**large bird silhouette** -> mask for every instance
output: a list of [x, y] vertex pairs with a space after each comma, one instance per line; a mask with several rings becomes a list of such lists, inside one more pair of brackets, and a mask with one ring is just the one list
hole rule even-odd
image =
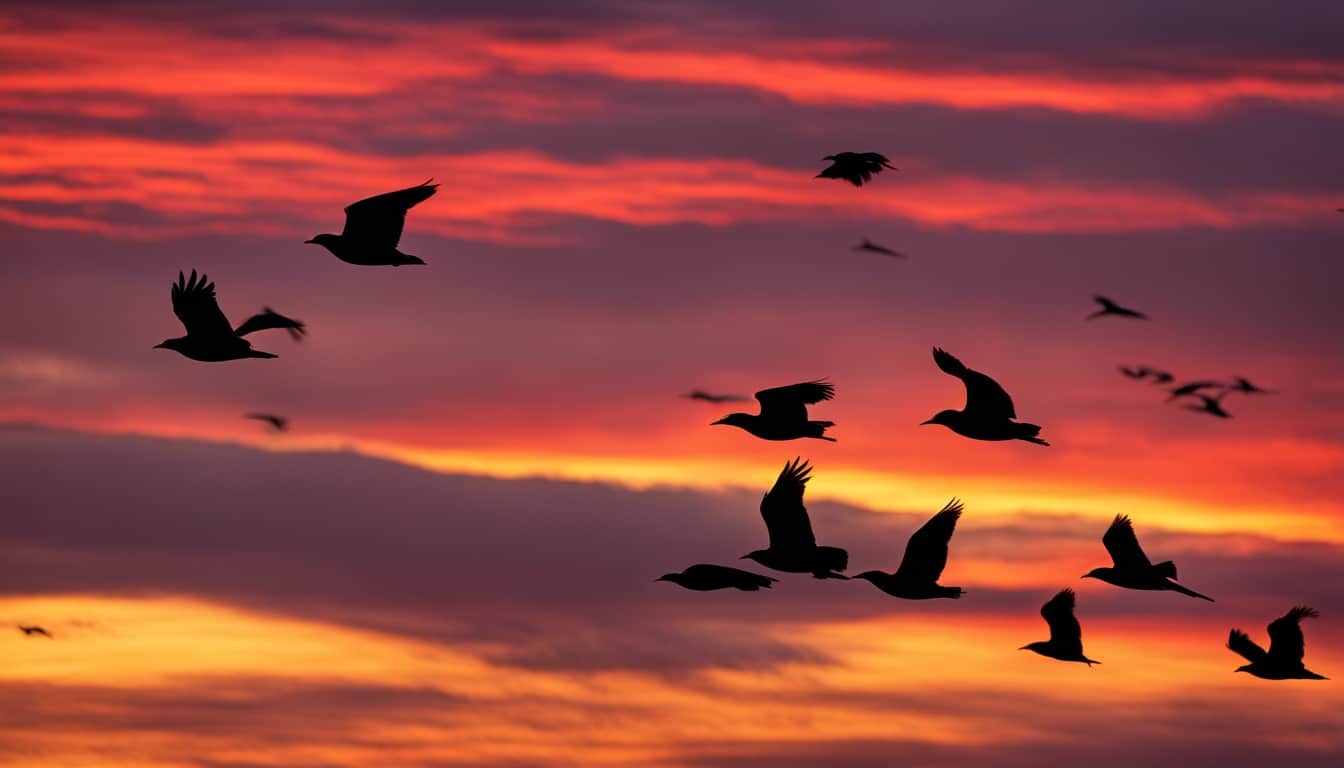
[[962, 411], [943, 410], [921, 424], [942, 424], [961, 436], [987, 441], [1020, 440], [1044, 446], [1050, 444], [1037, 436], [1042, 428], [1034, 424], [1015, 422], [1016, 414], [1012, 399], [998, 383], [985, 374], [969, 369], [957, 358], [941, 349], [934, 347], [933, 356], [938, 367], [946, 373], [962, 380], [966, 390], [966, 403]]
[[1318, 616], [1318, 612], [1308, 606], [1296, 606], [1267, 626], [1271, 644], [1267, 652], [1239, 629], [1231, 629], [1226, 646], [1250, 662], [1236, 669], [1237, 672], [1246, 672], [1254, 676], [1271, 680], [1298, 679], [1328, 679], [1305, 668], [1303, 661], [1305, 647], [1300, 622], [1303, 618], [1314, 618]]
[[1094, 295], [1093, 300], [1101, 305], [1101, 309], [1086, 317], [1086, 319], [1093, 319], [1109, 315], [1148, 320], [1148, 316], [1140, 312], [1121, 306], [1112, 300], [1104, 296], [1098, 295]]
[[187, 331], [187, 336], [167, 339], [154, 347], [173, 350], [190, 359], [206, 362], [217, 362], [249, 358], [274, 358], [278, 355], [252, 349], [251, 345], [243, 336], [260, 330], [280, 328], [286, 330], [295, 341], [299, 340], [306, 331], [303, 323], [279, 314], [266, 307], [262, 313], [250, 317], [235, 329], [231, 325], [217, 303], [214, 285], [204, 273], [199, 278], [193, 269], [189, 280], [181, 272], [171, 291], [173, 310]]
[[890, 574], [875, 570], [859, 573], [854, 578], [867, 580], [883, 592], [899, 598], [918, 600], [938, 598], [960, 598], [964, 592], [961, 588], [944, 586], [937, 583], [947, 563], [950, 539], [963, 510], [961, 502], [954, 498], [920, 528], [909, 538], [903, 558], [897, 570]]
[[824, 432], [835, 422], [809, 420], [806, 406], [834, 398], [834, 385], [822, 380], [762, 390], [754, 394], [761, 407], [761, 414], [732, 413], [710, 424], [736, 426], [757, 437], [768, 440], [780, 441], [802, 438], [812, 438], [835, 442], [835, 438], [827, 437]]
[[1041, 655], [1063, 661], [1086, 663], [1090, 666], [1101, 662], [1085, 657], [1081, 639], [1081, 627], [1074, 614], [1075, 604], [1075, 594], [1072, 589], [1065, 588], [1058, 593], [1042, 607], [1040, 612], [1050, 629], [1050, 639], [1046, 641], [1037, 641], [1021, 647], [1020, 650], [1029, 650]]
[[1213, 602], [1212, 598], [1189, 589], [1172, 581], [1177, 578], [1176, 565], [1170, 561], [1153, 564], [1142, 550], [1129, 517], [1125, 515], [1117, 515], [1103, 536], [1102, 541], [1113, 562], [1113, 566], [1095, 568], [1082, 578], [1094, 578], [1119, 587], [1138, 590], [1168, 590]]
[[847, 569], [848, 557], [846, 550], [827, 546], [818, 546], [803, 499], [806, 484], [810, 478], [811, 467], [799, 457], [784, 467], [771, 490], [764, 495], [760, 505], [760, 512], [768, 530], [769, 544], [767, 549], [754, 551], [742, 556], [774, 570], [793, 573], [810, 573], [816, 578], [848, 578], [838, 572]]
[[439, 185], [430, 183], [432, 179], [420, 185], [369, 197], [351, 204], [344, 209], [346, 216], [345, 226], [340, 234], [325, 233], [316, 235], [305, 243], [321, 245], [342, 261], [356, 265], [377, 266], [424, 265], [424, 261], [418, 257], [400, 252], [397, 247], [405, 225], [408, 210], [433, 195]]
[[873, 175], [881, 173], [884, 168], [896, 170], [882, 154], [874, 152], [843, 152], [833, 155], [824, 156], [823, 160], [832, 161], [830, 165], [817, 174], [816, 178], [844, 179], [856, 186], [861, 186], [866, 182], [870, 181]]
[[667, 573], [655, 580], [671, 582], [687, 589], [698, 591], [709, 591], [732, 588], [744, 591], [756, 591], [763, 588], [769, 588], [778, 579], [735, 568], [712, 564], [695, 564], [678, 573]]

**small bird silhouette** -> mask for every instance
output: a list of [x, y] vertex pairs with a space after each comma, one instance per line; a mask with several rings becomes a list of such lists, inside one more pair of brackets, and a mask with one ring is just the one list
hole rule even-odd
[[954, 498], [910, 537], [902, 560], [897, 570], [892, 575], [876, 570], [859, 573], [854, 578], [867, 580], [883, 592], [899, 598], [917, 600], [939, 598], [960, 598], [964, 592], [961, 588], [942, 586], [937, 583], [947, 563], [949, 543], [963, 509], [961, 502]]
[[1208, 380], [1198, 380], [1200, 381], [1189, 382], [1172, 389], [1169, 393], [1168, 401], [1174, 400], [1186, 396], [1198, 395], [1200, 390], [1212, 388], [1218, 389], [1222, 389], [1226, 388], [1226, 384], [1218, 381]]
[[41, 636], [49, 638], [53, 636], [45, 629], [39, 626], [25, 626], [21, 625], [17, 627], [22, 631], [25, 636]]
[[1226, 395], [1226, 391], [1215, 397], [1213, 397], [1200, 393], [1195, 394], [1203, 402], [1199, 405], [1190, 405], [1184, 406], [1188, 410], [1209, 414], [1221, 418], [1230, 418], [1231, 414], [1224, 410], [1221, 405], [1221, 399]]
[[257, 420], [264, 422], [270, 425], [274, 431], [279, 432], [285, 431], [288, 426], [288, 419], [278, 415], [266, 413], [248, 413], [242, 418]]
[[1050, 628], [1050, 639], [1046, 641], [1037, 641], [1021, 647], [1020, 650], [1030, 650], [1038, 654], [1059, 660], [1085, 663], [1090, 666], [1101, 662], [1087, 658], [1084, 654], [1081, 639], [1081, 627], [1074, 614], [1075, 604], [1075, 594], [1072, 589], [1065, 588], [1058, 593], [1041, 608], [1041, 614]]
[[1098, 295], [1094, 295], [1093, 300], [1102, 306], [1102, 309], [1090, 315], [1085, 319], [1093, 319], [1109, 315], [1128, 317], [1146, 320], [1151, 319], [1146, 315], [1137, 311], [1123, 307], [1117, 304], [1112, 300], [1104, 296]]
[[848, 555], [845, 549], [817, 545], [808, 514], [803, 502], [805, 486], [810, 478], [811, 467], [799, 457], [784, 467], [771, 490], [765, 494], [760, 505], [760, 511], [769, 535], [769, 547], [751, 552], [741, 558], [752, 560], [768, 568], [791, 573], [810, 573], [817, 579], [833, 578], [846, 579], [839, 571], [844, 571], [848, 564]]
[[1235, 377], [1229, 389], [1230, 391], [1243, 394], [1278, 394], [1276, 390], [1269, 390], [1257, 386], [1244, 377]]
[[1163, 385], [1171, 383], [1175, 378], [1173, 374], [1169, 372], [1152, 369], [1149, 371], [1153, 377], [1153, 384], [1158, 385]]
[[824, 160], [831, 161], [831, 165], [821, 171], [815, 178], [846, 179], [857, 187], [871, 180], [872, 176], [881, 172], [884, 168], [896, 170], [882, 154], [874, 152], [843, 152], [833, 155], [824, 156]]
[[1119, 366], [1119, 370], [1128, 378], [1139, 380], [1146, 378], [1149, 375], [1150, 371], [1147, 367], [1132, 368], [1125, 366]]
[[835, 442], [835, 438], [827, 437], [824, 432], [835, 422], [809, 420], [806, 406], [834, 398], [834, 386], [823, 379], [763, 390], [755, 393], [755, 398], [760, 404], [760, 414], [732, 413], [710, 424], [715, 425], [725, 424], [738, 427], [757, 437], [768, 440], [780, 441], [802, 438], [812, 438]]
[[190, 359], [207, 362], [217, 362], [248, 358], [274, 358], [278, 355], [252, 349], [251, 345], [243, 336], [261, 330], [279, 328], [286, 330], [294, 340], [299, 341], [306, 330], [302, 322], [281, 315], [266, 307], [262, 313], [252, 316], [234, 329], [218, 306], [214, 285], [204, 273], [197, 279], [196, 271], [192, 270], [190, 280], [186, 279], [181, 272], [171, 291], [173, 310], [187, 331], [187, 336], [167, 339], [154, 347], [173, 350]]
[[711, 564], [695, 564], [678, 573], [667, 573], [654, 581], [668, 581], [687, 589], [699, 591], [709, 591], [732, 588], [744, 591], [756, 591], [763, 588], [769, 588], [778, 579], [735, 568]]
[[420, 185], [369, 197], [351, 204], [345, 208], [346, 222], [341, 234], [319, 234], [304, 243], [321, 245], [342, 261], [357, 265], [377, 266], [424, 265], [424, 261], [418, 257], [402, 253], [397, 249], [409, 209], [434, 195], [439, 185], [430, 183], [431, 179]]
[[865, 238], [859, 245], [853, 247], [851, 250], [872, 252], [896, 258], [905, 258], [905, 254], [901, 253], [880, 245], [876, 244]]
[[1119, 366], [1119, 369], [1126, 377], [1137, 380], [1143, 380], [1151, 376], [1154, 384], [1163, 384], [1170, 383], [1175, 377], [1169, 372], [1162, 371], [1146, 366], [1131, 367], [1125, 366]]
[[1138, 590], [1168, 590], [1213, 602], [1213, 598], [1196, 592], [1172, 581], [1177, 578], [1176, 565], [1169, 560], [1153, 565], [1141, 548], [1129, 517], [1125, 515], [1117, 515], [1103, 536], [1102, 541], [1113, 562], [1113, 567], [1098, 567], [1086, 574], [1082, 578], [1094, 578], [1119, 587]]
[[1271, 646], [1267, 652], [1254, 642], [1240, 629], [1231, 629], [1226, 647], [1243, 657], [1250, 663], [1237, 668], [1237, 672], [1246, 672], [1254, 676], [1270, 680], [1299, 679], [1328, 679], [1305, 668], [1303, 663], [1304, 651], [1304, 638], [1300, 625], [1302, 618], [1314, 618], [1318, 616], [1317, 611], [1307, 606], [1297, 606], [1267, 626]]
[[718, 404], [729, 402], [743, 402], [748, 401], [751, 399], [743, 395], [731, 394], [719, 394], [706, 392], [698, 389], [682, 395], [683, 398]]
[[1003, 388], [989, 376], [968, 368], [952, 355], [937, 347], [933, 349], [933, 358], [941, 370], [962, 380], [968, 396], [963, 411], [943, 410], [921, 424], [939, 424], [947, 427], [957, 434], [977, 440], [996, 441], [1017, 439], [1044, 446], [1050, 444], [1037, 436], [1042, 427], [1032, 424], [1015, 422], [1016, 414], [1012, 400]]

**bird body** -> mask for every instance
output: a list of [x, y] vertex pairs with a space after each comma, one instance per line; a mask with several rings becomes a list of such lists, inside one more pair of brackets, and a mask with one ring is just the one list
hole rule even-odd
[[397, 247], [404, 228], [406, 215], [409, 209], [434, 195], [439, 185], [430, 183], [432, 179], [420, 185], [369, 197], [351, 204], [345, 208], [346, 220], [342, 234], [322, 233], [304, 242], [322, 246], [342, 261], [360, 266], [383, 266], [424, 265], [424, 261], [418, 257], [400, 252]]
[[1042, 607], [1041, 614], [1050, 628], [1050, 639], [1046, 641], [1037, 641], [1021, 647], [1020, 650], [1029, 650], [1041, 655], [1063, 661], [1086, 663], [1090, 666], [1101, 662], [1085, 657], [1081, 640], [1081, 627], [1074, 614], [1076, 597], [1074, 591], [1066, 588], [1058, 593]]
[[844, 549], [817, 545], [808, 514], [803, 503], [803, 495], [812, 469], [800, 457], [787, 464], [780, 474], [771, 490], [765, 494], [760, 505], [760, 512], [769, 533], [769, 548], [748, 553], [741, 559], [749, 559], [774, 570], [793, 573], [810, 573], [816, 578], [848, 578], [839, 573], [848, 567], [848, 554]]
[[1111, 557], [1114, 566], [1095, 568], [1082, 578], [1094, 578], [1119, 587], [1138, 590], [1173, 591], [1214, 603], [1213, 599], [1172, 581], [1177, 577], [1176, 565], [1170, 561], [1153, 564], [1141, 548], [1129, 517], [1125, 515], [1117, 515], [1103, 536], [1103, 543]]
[[969, 369], [955, 357], [941, 349], [934, 347], [933, 356], [938, 367], [946, 373], [962, 380], [968, 396], [963, 410], [942, 410], [923, 423], [943, 425], [960, 435], [973, 439], [987, 441], [1021, 440], [1044, 446], [1050, 445], [1038, 436], [1041, 426], [1015, 421], [1016, 415], [1012, 399], [997, 382], [985, 374]]
[[1226, 646], [1250, 662], [1235, 670], [1268, 680], [1305, 679], [1321, 680], [1326, 678], [1305, 668], [1302, 660], [1304, 656], [1304, 637], [1300, 627], [1300, 621], [1305, 618], [1316, 618], [1319, 614], [1309, 606], [1296, 606], [1283, 616], [1270, 623], [1267, 628], [1270, 639], [1270, 646], [1267, 652], [1239, 629], [1231, 629]]
[[803, 438], [812, 438], [835, 442], [834, 438], [825, 435], [825, 430], [835, 424], [830, 421], [809, 420], [806, 406], [834, 398], [834, 385], [821, 380], [758, 391], [755, 396], [761, 407], [760, 414], [732, 413], [710, 424], [736, 426], [761, 439], [779, 441]]
[[261, 330], [277, 328], [287, 330], [296, 342], [306, 331], [303, 323], [281, 315], [267, 307], [259, 314], [250, 317], [235, 329], [218, 306], [214, 285], [204, 273], [199, 278], [193, 269], [189, 280], [181, 272], [171, 291], [173, 310], [187, 331], [187, 336], [167, 339], [154, 347], [173, 350], [192, 360], [207, 362], [219, 362], [249, 358], [276, 358], [274, 354], [253, 349], [243, 336]]
[[769, 588], [778, 579], [735, 568], [711, 564], [697, 564], [688, 567], [679, 573], [668, 573], [660, 577], [655, 581], [668, 581], [687, 589], [698, 591], [709, 591], [732, 588], [744, 591], [756, 591], [763, 588]]
[[1093, 296], [1094, 301], [1101, 305], [1101, 309], [1085, 318], [1088, 319], [1093, 319], [1109, 315], [1148, 320], [1148, 316], [1140, 312], [1121, 306], [1105, 296], [1097, 295]]
[[831, 165], [817, 174], [816, 178], [845, 179], [857, 187], [871, 180], [872, 176], [881, 173], [883, 169], [897, 170], [882, 154], [874, 152], [843, 152], [833, 155], [824, 156], [824, 160], [831, 161]]
[[941, 586], [937, 582], [946, 565], [950, 539], [964, 507], [957, 499], [953, 499], [910, 537], [901, 564], [895, 572], [869, 571], [857, 574], [854, 578], [867, 580], [883, 592], [898, 598], [917, 600], [941, 598], [959, 599], [963, 593], [962, 588]]

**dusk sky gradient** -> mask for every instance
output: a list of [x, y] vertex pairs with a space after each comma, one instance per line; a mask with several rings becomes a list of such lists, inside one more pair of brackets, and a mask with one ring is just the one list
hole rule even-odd
[[[243, 768], [266, 766], [926, 766], [1335, 765], [1344, 749], [1344, 696], [1333, 681], [1272, 683], [1240, 675], [1223, 640], [1234, 625], [1265, 643], [1265, 624], [1299, 602], [1322, 611], [1305, 625], [1308, 667], [1344, 678], [1344, 213], [1344, 7], [1337, 2], [921, 3], [693, 2], [69, 3], [19, 1], [0, 11], [0, 556], [0, 625], [44, 624], [53, 641], [0, 633], [0, 765]], [[756, 504], [786, 461], [800, 454], [816, 466], [807, 499], [820, 540], [850, 549], [852, 571], [895, 568], [910, 532], [954, 495], [966, 503], [944, 581], [968, 590], [961, 601], [899, 602], [866, 585], [784, 576], [770, 593], [690, 593], [652, 579], [695, 562], [729, 563], [765, 542]], [[272, 331], [251, 338], [280, 359], [201, 364], [151, 346], [181, 331], [168, 301], [171, 281], [191, 268], [208, 273], [231, 320], [270, 306], [310, 326], [302, 345]], [[736, 408], [680, 400], [691, 388], [743, 393], [826, 376], [837, 398], [813, 408], [839, 442], [769, 443], [709, 422]], [[434, 177], [439, 193], [411, 211], [401, 248], [429, 264], [395, 269], [348, 266], [305, 239], [342, 228], [344, 204]], [[960, 384], [933, 366], [933, 345], [996, 377], [1052, 446], [972, 442], [920, 421], [963, 402]], [[1099, 536], [1119, 513], [1131, 514], [1145, 548], [1218, 603], [1119, 590], [1077, 577], [1107, 560]], [[1182, 379], [1247, 377], [1282, 394], [1227, 397], [1228, 421], [1189, 412], [1117, 372], [1118, 364], [1164, 367]], [[1037, 608], [1063, 586], [1075, 587], [1091, 670], [1016, 650], [1047, 632]], [[861, 188], [813, 178], [827, 153], [881, 151], [898, 167]], [[1085, 320], [1097, 292], [1154, 318]], [[242, 413], [284, 413], [294, 429], [274, 436]], [[910, 255], [901, 261], [849, 249], [864, 237]]]

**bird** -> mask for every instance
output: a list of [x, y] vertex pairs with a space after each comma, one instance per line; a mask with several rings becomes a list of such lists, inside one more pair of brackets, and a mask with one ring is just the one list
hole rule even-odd
[[1161, 384], [1170, 383], [1174, 378], [1173, 374], [1146, 366], [1131, 367], [1127, 366], [1119, 366], [1119, 370], [1127, 377], [1136, 380], [1142, 380], [1151, 376], [1154, 384]]
[[268, 424], [277, 432], [281, 432], [286, 430], [288, 425], [288, 419], [278, 415], [266, 413], [247, 413], [243, 418], [258, 420]]
[[430, 179], [420, 185], [373, 196], [348, 205], [345, 209], [346, 221], [341, 234], [320, 233], [304, 243], [321, 245], [342, 261], [355, 265], [376, 266], [424, 265], [424, 261], [418, 257], [400, 252], [397, 248], [403, 231], [408, 210], [436, 193], [438, 186]]
[[1129, 378], [1139, 380], [1146, 378], [1151, 372], [1147, 367], [1132, 368], [1125, 366], [1118, 366], [1121, 373]]
[[1117, 304], [1112, 300], [1104, 296], [1098, 295], [1094, 295], [1093, 300], [1102, 306], [1102, 309], [1086, 317], [1086, 319], [1093, 319], [1108, 315], [1127, 317], [1146, 320], [1151, 319], [1146, 315], [1137, 311], [1123, 307]]
[[41, 636], [49, 638], [53, 637], [45, 628], [38, 626], [27, 626], [19, 625], [18, 628], [22, 631], [25, 636]]
[[251, 344], [243, 336], [261, 330], [277, 328], [285, 329], [296, 342], [307, 332], [302, 322], [283, 316], [266, 306], [260, 314], [250, 317], [235, 329], [231, 325], [217, 303], [214, 283], [203, 273], [199, 278], [193, 269], [189, 280], [181, 272], [171, 291], [173, 310], [187, 331], [187, 336], [167, 339], [154, 347], [170, 349], [192, 360], [207, 362], [217, 362], [248, 358], [276, 359], [275, 354], [252, 349]]
[[1075, 602], [1075, 592], [1071, 589], [1065, 588], [1044, 604], [1040, 612], [1050, 629], [1050, 639], [1046, 641], [1037, 641], [1021, 647], [1019, 650], [1029, 650], [1041, 655], [1063, 661], [1080, 662], [1090, 665], [1102, 663], [1084, 656], [1081, 638], [1081, 627], [1074, 614]]
[[1221, 418], [1229, 418], [1232, 416], [1221, 407], [1221, 399], [1227, 393], [1225, 392], [1216, 397], [1213, 397], [1200, 393], [1196, 395], [1202, 400], [1202, 405], [1190, 405], [1184, 406], [1188, 410], [1209, 414]]
[[760, 414], [732, 413], [710, 424], [736, 426], [757, 437], [768, 440], [780, 441], [802, 438], [811, 438], [834, 442], [835, 438], [826, 436], [825, 432], [835, 422], [809, 420], [806, 406], [834, 398], [834, 386], [823, 379], [790, 385], [762, 390], [755, 393], [755, 398], [760, 404]]
[[848, 567], [848, 554], [845, 549], [817, 545], [808, 514], [803, 502], [804, 487], [810, 478], [811, 466], [799, 457], [786, 464], [770, 491], [765, 494], [760, 505], [760, 512], [768, 530], [769, 544], [767, 549], [751, 551], [740, 559], [749, 559], [774, 570], [793, 573], [810, 573], [817, 579], [847, 579], [841, 572]]
[[1257, 386], [1244, 377], [1235, 377], [1232, 384], [1229, 388], [1230, 391], [1245, 394], [1277, 394], [1277, 390], [1269, 390]]
[[1016, 415], [1012, 399], [1000, 385], [987, 375], [967, 368], [960, 360], [936, 346], [933, 350], [934, 360], [941, 370], [962, 380], [968, 396], [963, 410], [942, 410], [921, 425], [940, 424], [963, 436], [977, 440], [996, 441], [1017, 439], [1044, 446], [1050, 444], [1038, 437], [1041, 427], [1033, 424], [1016, 422]]
[[701, 390], [696, 389], [681, 396], [687, 399], [698, 400], [710, 403], [719, 404], [730, 402], [742, 402], [751, 400], [748, 397], [736, 394], [719, 394], [706, 392]]
[[1082, 578], [1094, 578], [1119, 587], [1138, 590], [1166, 590], [1213, 602], [1212, 598], [1189, 589], [1173, 581], [1177, 576], [1176, 565], [1169, 560], [1153, 565], [1139, 544], [1130, 518], [1126, 515], [1117, 515], [1103, 536], [1102, 541], [1113, 562], [1113, 566], [1094, 568]]
[[865, 238], [860, 244], [850, 249], [856, 251], [868, 251], [896, 258], [905, 258], [905, 254], [901, 253], [880, 245], [876, 244]]
[[757, 591], [763, 588], [770, 588], [778, 579], [735, 568], [711, 564], [695, 564], [678, 573], [668, 573], [659, 577], [654, 581], [668, 581], [687, 589], [698, 591], [709, 591], [732, 588], [744, 591]]
[[876, 570], [859, 573], [854, 578], [866, 580], [885, 593], [900, 598], [915, 600], [939, 598], [960, 598], [964, 592], [960, 587], [941, 586], [937, 582], [947, 563], [949, 542], [963, 510], [962, 502], [954, 498], [920, 528], [909, 538], [903, 558], [897, 570], [892, 575]]
[[1295, 606], [1284, 615], [1270, 623], [1267, 628], [1270, 639], [1269, 651], [1263, 649], [1239, 629], [1231, 629], [1227, 643], [1227, 647], [1250, 662], [1234, 670], [1268, 680], [1305, 679], [1323, 680], [1328, 678], [1306, 669], [1302, 661], [1304, 654], [1304, 638], [1300, 625], [1301, 619], [1318, 617], [1318, 612], [1307, 606]]
[[815, 178], [845, 179], [857, 187], [871, 180], [872, 176], [881, 172], [884, 168], [896, 170], [882, 154], [874, 152], [843, 152], [826, 156], [822, 160], [831, 161], [831, 165], [821, 171]]
[[1153, 377], [1153, 383], [1157, 385], [1163, 385], [1171, 383], [1174, 379], [1174, 375], [1169, 372], [1152, 369], [1148, 371]]
[[1170, 390], [1169, 394], [1168, 401], [1174, 400], [1184, 396], [1198, 395], [1200, 390], [1212, 388], [1224, 389], [1227, 385], [1222, 382], [1210, 380], [1200, 380], [1183, 384]]

